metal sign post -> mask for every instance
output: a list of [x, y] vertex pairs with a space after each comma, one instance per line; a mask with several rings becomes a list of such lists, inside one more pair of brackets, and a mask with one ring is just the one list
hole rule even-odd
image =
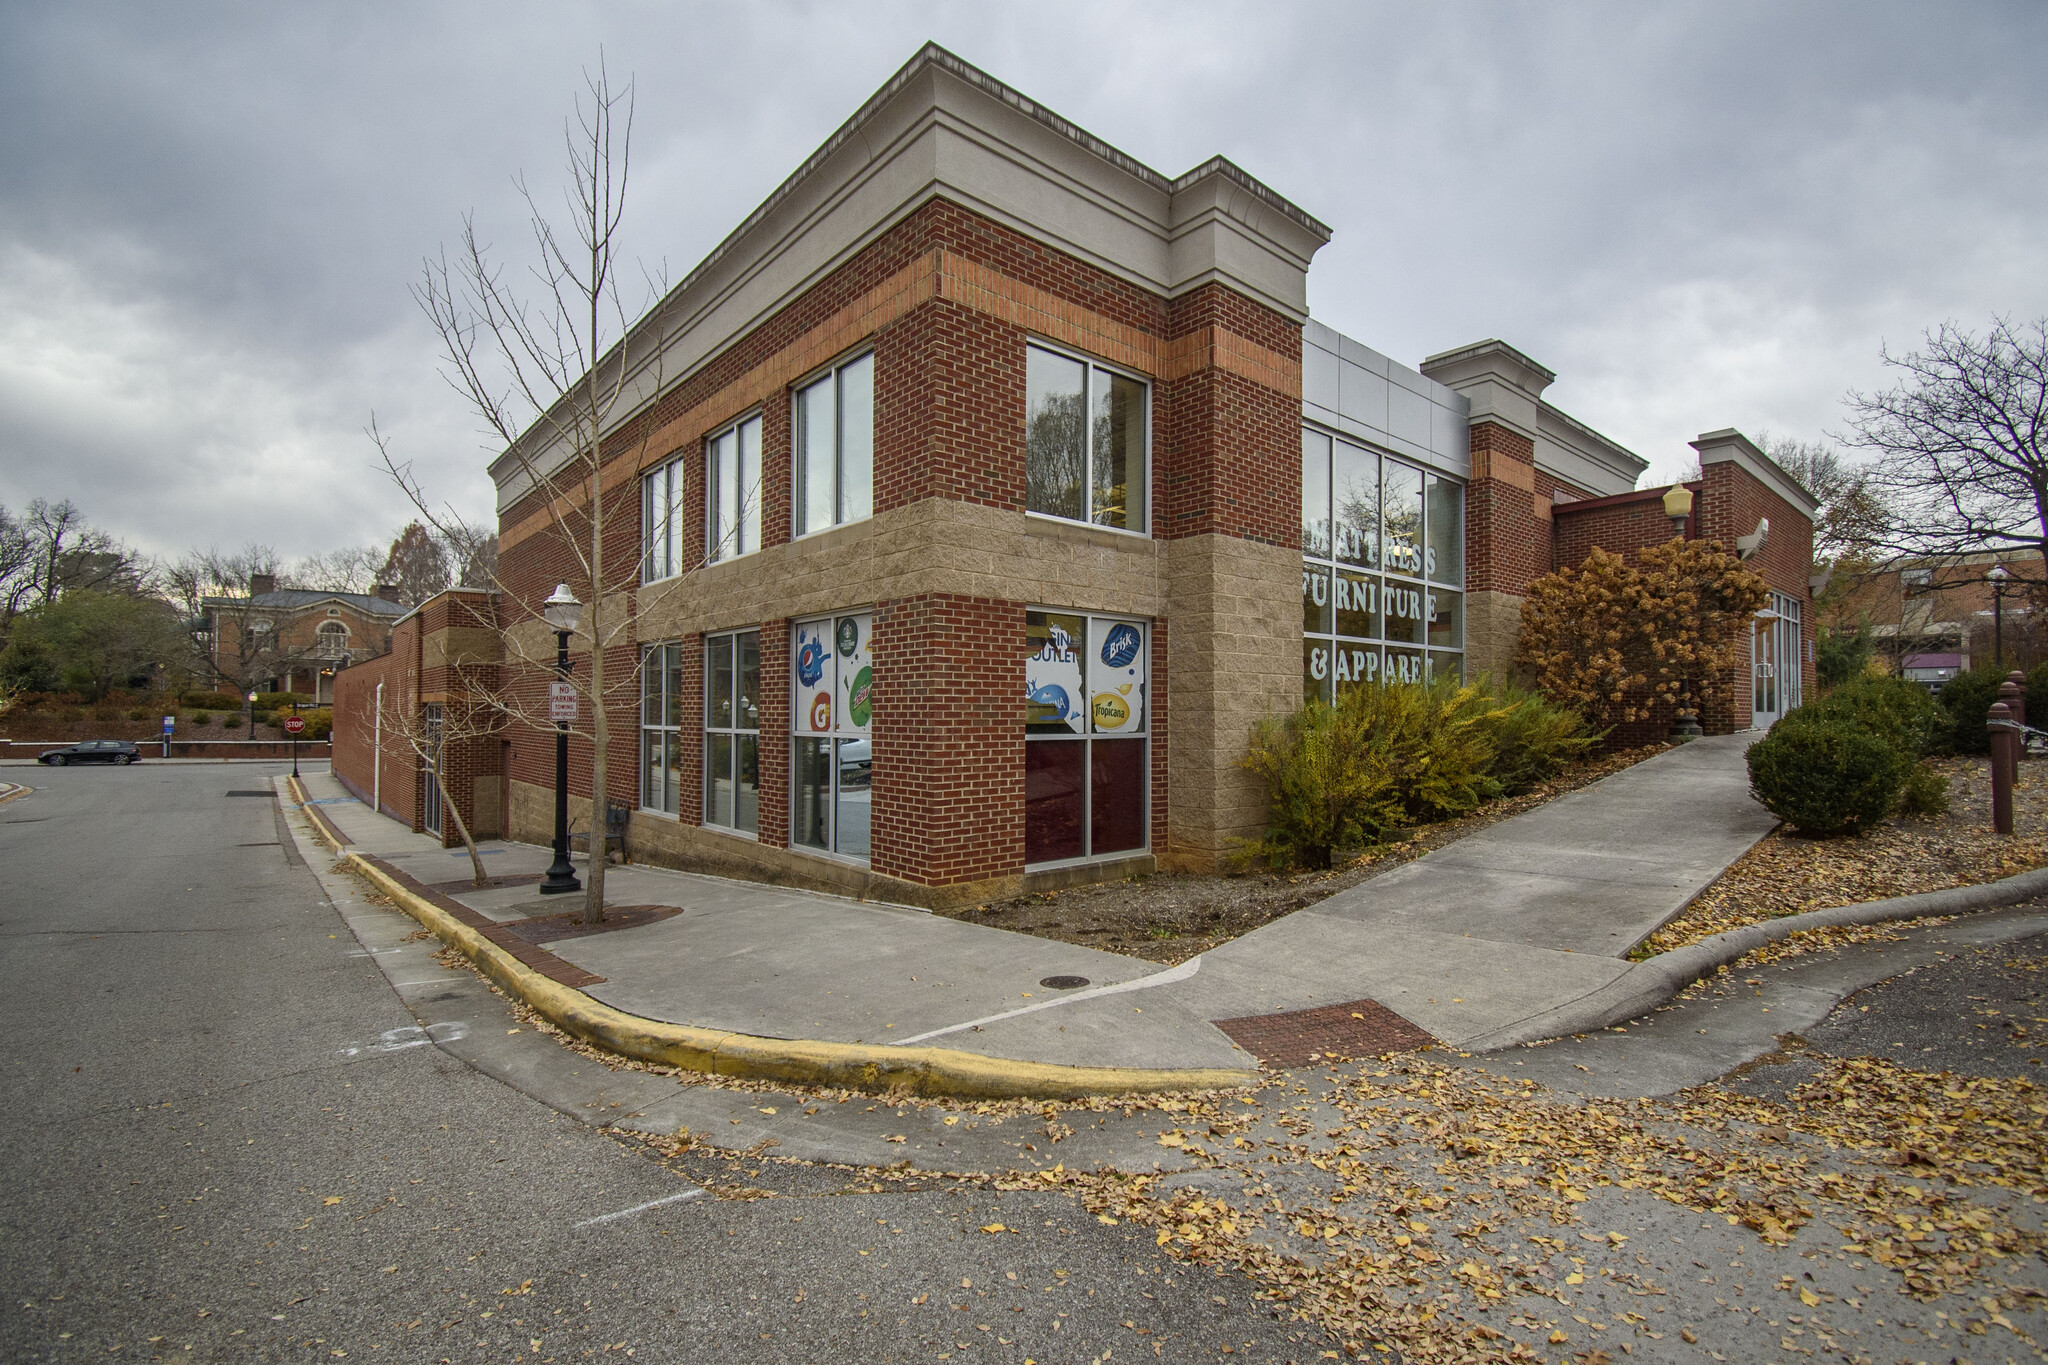
[[292, 775], [295, 779], [299, 777], [299, 738], [305, 727], [305, 720], [297, 714], [300, 703], [294, 699], [292, 703], [293, 714], [283, 722], [283, 728], [292, 738], [293, 768]]

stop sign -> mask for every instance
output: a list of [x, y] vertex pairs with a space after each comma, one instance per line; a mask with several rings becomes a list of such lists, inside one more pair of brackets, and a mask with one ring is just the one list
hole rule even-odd
[[281, 725], [286, 734], [297, 735], [305, 729], [305, 721], [301, 716], [294, 715], [286, 718]]

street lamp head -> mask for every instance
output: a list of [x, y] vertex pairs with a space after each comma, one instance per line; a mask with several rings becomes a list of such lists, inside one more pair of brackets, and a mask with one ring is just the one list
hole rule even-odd
[[555, 631], [563, 633], [573, 633], [580, 622], [582, 603], [571, 594], [565, 582], [543, 603], [543, 616]]
[[1663, 508], [1673, 524], [1677, 534], [1683, 535], [1686, 522], [1692, 512], [1694, 497], [1692, 491], [1680, 484], [1674, 484], [1662, 497]]
[[2010, 579], [2011, 575], [2002, 564], [1995, 564], [1986, 572], [1986, 578], [1996, 587], [2001, 587]]

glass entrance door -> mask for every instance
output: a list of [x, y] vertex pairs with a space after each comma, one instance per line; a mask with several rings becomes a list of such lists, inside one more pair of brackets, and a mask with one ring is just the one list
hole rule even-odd
[[1778, 620], [1775, 612], [1767, 611], [1755, 619], [1752, 626], [1753, 727], [1765, 730], [1781, 716], [1781, 709], [1777, 673]]

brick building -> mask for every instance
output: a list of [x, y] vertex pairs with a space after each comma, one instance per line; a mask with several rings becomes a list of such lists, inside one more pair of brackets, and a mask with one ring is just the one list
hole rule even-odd
[[[2048, 575], [2037, 551], [2012, 548], [1934, 559], [1902, 559], [1842, 574], [1823, 611], [1823, 624], [1842, 631], [1867, 630], [1886, 669], [1936, 688], [1957, 672], [1989, 661], [2002, 644], [2006, 664], [2027, 668], [2048, 657], [2048, 633], [2043, 633], [2040, 605]], [[1990, 574], [2000, 568], [2009, 576], [2003, 587], [1995, 587]]]
[[334, 673], [390, 649], [393, 623], [408, 610], [395, 599], [395, 589], [382, 584], [371, 594], [278, 588], [273, 575], [254, 574], [246, 597], [206, 597], [201, 604], [207, 623], [209, 660], [218, 681], [237, 691], [297, 692], [324, 701], [331, 700]]
[[[917, 903], [952, 903], [1166, 867], [1208, 867], [1264, 821], [1260, 790], [1237, 765], [1253, 722], [1312, 691], [1500, 667], [1512, 653], [1519, 595], [1579, 542], [1570, 526], [1635, 549], [1660, 529], [1630, 511], [1644, 461], [1542, 401], [1550, 372], [1495, 340], [1405, 367], [1308, 319], [1307, 271], [1329, 228], [1220, 157], [1174, 179], [1158, 174], [941, 50], [926, 47], [637, 326], [625, 353], [665, 360], [606, 444], [608, 525], [638, 525], [615, 566], [632, 629], [607, 650], [607, 672], [635, 685], [613, 710], [608, 799], [632, 808], [626, 847], [636, 859]], [[563, 460], [538, 430], [491, 466], [499, 491], [502, 637], [517, 658], [552, 655], [537, 605], [560, 580], [588, 598], [527, 467]], [[1730, 535], [1757, 508], [1771, 521], [1766, 569], [1803, 611], [1811, 502], [1739, 435], [1703, 436], [1699, 534]], [[475, 825], [544, 843], [552, 825], [553, 736], [515, 726], [460, 761], [477, 775]], [[337, 703], [335, 769], [361, 792], [372, 774], [360, 667], [346, 674]], [[378, 675], [390, 695], [415, 657], [427, 697], [433, 603]], [[590, 812], [589, 753], [572, 743], [571, 791], [579, 828]], [[535, 695], [546, 674], [502, 664], [505, 686]], [[420, 826], [422, 810], [394, 803], [387, 770], [382, 805]], [[1746, 704], [1718, 718], [1724, 729], [1750, 721]], [[1785, 656], [1805, 656], [1795, 623]]]

